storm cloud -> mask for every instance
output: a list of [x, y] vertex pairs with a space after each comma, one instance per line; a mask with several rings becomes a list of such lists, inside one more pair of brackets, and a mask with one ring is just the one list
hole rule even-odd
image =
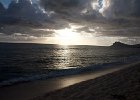
[[[72, 12], [75, 14], [79, 14], [83, 11], [85, 14], [85, 15], [89, 13], [95, 13], [92, 15], [98, 14], [97, 11], [102, 14], [103, 17], [112, 18], [116, 18], [133, 17], [139, 17], [140, 15], [140, 1], [138, 0], [58, 0], [60, 1], [56, 0], [40, 0], [41, 3], [45, 9], [48, 9], [53, 10], [58, 13], [63, 13], [68, 14]], [[84, 11], [85, 9], [85, 13]], [[93, 17], [94, 19], [94, 16]]]
[[113, 18], [120, 17], [140, 17], [140, 0], [102, 0], [102, 6], [100, 10], [99, 8], [99, 12], [103, 14], [103, 16], [108, 17], [115, 17]]
[[40, 0], [41, 4], [46, 8], [44, 9], [49, 9], [57, 11], [66, 10], [70, 12], [69, 10], [72, 9], [79, 9], [77, 8], [81, 9], [85, 7], [89, 2], [90, 1], [92, 0], [85, 0], [87, 1], [83, 0], [58, 0], [60, 1], [56, 0]]
[[78, 25], [82, 25], [85, 26], [80, 29], [74, 30], [80, 33], [83, 32], [92, 34], [96, 34], [99, 36], [125, 37], [130, 39], [132, 37], [134, 40], [134, 37], [140, 37], [140, 32], [139, 34], [140, 28], [140, 0], [11, 0], [11, 2], [8, 1], [8, 6], [4, 4], [6, 0], [2, 0], [0, 4], [0, 33], [10, 35], [16, 33], [20, 33], [27, 34], [32, 36], [39, 37], [43, 35], [41, 34], [48, 36], [53, 36], [54, 32], [52, 31], [43, 31], [47, 29], [50, 30], [56, 30], [60, 29], [69, 28], [70, 27], [69, 23], [74, 23]]
[[33, 22], [40, 22], [45, 20], [46, 18], [47, 20], [47, 14], [46, 14], [44, 10], [43, 12], [43, 8], [40, 8], [42, 7], [38, 5], [40, 4], [34, 3], [33, 4], [31, 0], [12, 0], [7, 9], [2, 6], [1, 2], [0, 5], [0, 9], [1, 11], [0, 18], [1, 16], [0, 21], [4, 23], [5, 23], [9, 22], [7, 23], [11, 23], [15, 24], [13, 23], [17, 24], [15, 23], [21, 21], [30, 22], [28, 23]]
[[93, 12], [92, 9], [92, 5], [91, 3], [96, 0], [58, 0], [60, 1], [56, 0], [40, 0], [41, 5], [47, 10], [52, 10], [56, 12], [57, 14], [64, 15], [68, 17], [73, 17], [77, 18], [82, 17], [81, 15], [86, 13], [88, 14]]
[[[29, 22], [39, 22], [48, 23], [54, 21], [60, 20], [60, 19], [68, 21], [85, 21], [89, 20], [90, 22], [93, 21], [99, 20], [104, 22], [104, 20], [109, 19], [110, 19], [115, 22], [120, 21], [117, 19], [126, 20], [139, 19], [140, 15], [140, 5], [139, 7], [140, 1], [138, 0], [12, 0], [7, 9], [6, 12], [0, 3], [0, 13], [3, 17], [4, 15], [4, 19], [0, 18], [3, 20], [7, 17], [8, 17], [6, 20], [10, 18], [11, 18], [13, 22], [17, 19], [21, 21], [23, 19], [28, 21]], [[112, 19], [116, 19], [115, 21]]]

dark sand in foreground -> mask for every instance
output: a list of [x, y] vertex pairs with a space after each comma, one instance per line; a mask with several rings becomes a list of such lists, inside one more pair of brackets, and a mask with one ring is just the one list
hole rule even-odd
[[[137, 63], [133, 63], [125, 65], [119, 65], [115, 67], [112, 68], [99, 71], [86, 73], [76, 75], [64, 76], [46, 80], [31, 82], [24, 83], [12, 85], [13, 86], [0, 87], [0, 100], [28, 100], [34, 98], [36, 98], [32, 100], [125, 100], [130, 97], [130, 100], [140, 100], [140, 90], [139, 86], [140, 84], [140, 77], [139, 79], [140, 73], [140, 66], [139, 68], [140, 62], [135, 62]], [[121, 71], [117, 71], [123, 69], [128, 67], [130, 68]], [[108, 73], [113, 73], [111, 74]]]
[[49, 92], [64, 88], [77, 83], [91, 79], [93, 79], [100, 76], [104, 75], [108, 73], [111, 73], [115, 71], [119, 70], [124, 67], [126, 66], [116, 66], [115, 68], [107, 69], [101, 71], [91, 72], [81, 74], [66, 76], [53, 78], [51, 79], [44, 80], [32, 82], [26, 82], [28, 83], [24, 82], [26, 83], [17, 84], [10, 86], [1, 87], [0, 90], [0, 100], [28, 100], [34, 98], [38, 96], [40, 96], [46, 93], [50, 93]]
[[48, 93], [43, 96], [38, 97], [32, 100], [140, 100], [140, 62], [139, 64], [133, 65], [132, 65], [129, 67], [113, 73], [102, 76], [97, 78], [79, 83], [57, 91]]

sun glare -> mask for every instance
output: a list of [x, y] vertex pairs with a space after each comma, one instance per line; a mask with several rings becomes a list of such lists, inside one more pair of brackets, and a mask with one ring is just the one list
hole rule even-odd
[[80, 34], [75, 31], [71, 28], [64, 28], [66, 29], [55, 30], [56, 35], [55, 36], [55, 37], [59, 43], [57, 44], [66, 45], [72, 45], [78, 43], [80, 40]]

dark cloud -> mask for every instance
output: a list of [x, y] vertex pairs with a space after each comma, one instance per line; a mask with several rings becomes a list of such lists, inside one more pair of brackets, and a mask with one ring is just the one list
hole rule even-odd
[[[125, 0], [39, 0], [40, 2], [33, 3], [29, 0], [19, 0], [17, 4], [17, 2], [13, 0], [10, 4], [9, 7], [6, 11], [6, 13], [1, 14], [6, 16], [3, 17], [5, 18], [1, 18], [4, 16], [0, 16], [2, 21], [4, 21], [14, 23], [24, 20], [28, 22], [32, 22], [37, 23], [37, 22], [46, 23], [44, 22], [49, 23], [53, 21], [56, 21], [60, 19], [64, 19], [64, 21], [73, 22], [93, 21], [93, 22], [98, 20], [98, 21], [102, 22], [106, 21], [106, 18], [109, 18], [109, 21], [107, 20], [109, 22], [117, 22], [118, 20], [118, 23], [123, 22], [127, 22], [128, 20], [126, 19], [131, 19], [134, 17], [135, 17], [139, 18], [140, 12], [140, 5], [139, 7], [140, 1], [138, 0], [129, 0], [131, 1]], [[50, 19], [48, 17], [50, 13], [48, 12], [54, 12]], [[1, 9], [4, 13], [3, 7], [4, 6], [0, 5], [0, 11]], [[35, 2], [37, 0], [31, 0]], [[46, 12], [44, 10], [45, 8]], [[114, 19], [115, 19], [117, 20], [113, 20]], [[94, 6], [93, 4], [94, 2]]]
[[18, 24], [18, 22], [26, 22], [26, 24], [28, 23], [32, 24], [30, 23], [36, 23], [40, 22], [45, 21], [46, 18], [47, 20], [47, 14], [42, 10], [44, 9], [40, 7], [39, 4], [31, 4], [33, 3], [29, 0], [18, 0], [18, 2], [13, 0], [9, 5], [8, 9], [4, 10], [3, 9], [3, 6], [0, 6], [0, 10], [2, 10], [4, 11], [2, 13], [1, 11], [0, 19], [1, 23], [5, 23], [12, 24], [12, 23], [14, 24]]
[[39, 0], [41, 1], [41, 5], [47, 10], [52, 10], [56, 12], [57, 14], [64, 15], [68, 17], [76, 17], [74, 16], [79, 17], [80, 15], [82, 10], [86, 8], [91, 7], [91, 3], [90, 5], [91, 0], [58, 0], [60, 1], [56, 0]]
[[[37, 3], [39, 2], [33, 3], [32, 4], [31, 0], [19, 0], [17, 4], [16, 0], [13, 0], [12, 3], [10, 3], [9, 7], [6, 12], [6, 16], [19, 19], [25, 19], [29, 21], [39, 21], [43, 20], [44, 22], [44, 19], [48, 21], [47, 19], [47, 15], [44, 14], [44, 9], [46, 10], [46, 14], [49, 14], [50, 11], [52, 11], [56, 14], [52, 17], [56, 19], [62, 18], [60, 19], [62, 19], [71, 20], [69, 21], [76, 20], [97, 20], [101, 20], [106, 18], [119, 19], [125, 18], [129, 19], [133, 17], [139, 17], [140, 13], [140, 8], [139, 3], [140, 5], [140, 0], [99, 0], [39, 0], [40, 2], [40, 4]], [[4, 12], [3, 7], [4, 6], [0, 5], [0, 10]], [[38, 1], [36, 0], [32, 0], [33, 2]]]
[[138, 0], [129, 0], [131, 1], [125, 0], [58, 0], [40, 0], [42, 6], [47, 10], [51, 10], [55, 12], [58, 16], [63, 18], [66, 19], [73, 21], [78, 20], [81, 22], [82, 21], [94, 21], [92, 22], [99, 20], [97, 21], [103, 22], [108, 21], [106, 22], [121, 23], [119, 22], [125, 23], [130, 20], [139, 20], [140, 10], [140, 5], [139, 7], [140, 1]]
[[[56, 0], [40, 0], [42, 5], [47, 9], [60, 10], [64, 10], [60, 8], [65, 8], [69, 9], [74, 8], [81, 8], [88, 4], [89, 2], [90, 1], [92, 0], [86, 0], [87, 1], [83, 0], [58, 0], [60, 1]], [[58, 8], [60, 9], [55, 9]]]
[[[35, 30], [34, 29], [56, 29], [70, 28], [69, 23], [74, 23], [85, 26], [85, 27], [75, 30], [80, 33], [80, 32], [84, 31], [88, 33], [94, 34], [94, 33], [98, 34], [102, 36], [115, 36], [119, 37], [119, 36], [131, 38], [129, 37], [140, 37], [139, 30], [140, 32], [139, 26], [140, 28], [140, 0], [39, 0], [37, 3], [37, 0], [19, 0], [18, 2], [14, 2], [16, 1], [14, 0], [10, 3], [8, 10], [7, 8], [6, 10], [0, 2], [0, 33], [4, 33], [8, 35], [10, 35], [16, 33], [30, 34], [34, 36], [39, 37], [43, 34], [48, 34], [48, 36], [52, 36], [49, 34], [53, 34], [53, 32], [51, 31]], [[30, 2], [34, 1], [34, 3]], [[97, 28], [100, 27], [100, 29]]]
[[101, 10], [100, 8], [100, 12], [104, 15], [103, 16], [111, 18], [124, 17], [139, 17], [140, 13], [140, 0], [103, 0], [102, 5], [103, 3]]
[[140, 17], [140, 0], [134, 0], [134, 12], [132, 14]]
[[0, 15], [4, 13], [6, 9], [4, 7], [2, 3], [0, 3]]

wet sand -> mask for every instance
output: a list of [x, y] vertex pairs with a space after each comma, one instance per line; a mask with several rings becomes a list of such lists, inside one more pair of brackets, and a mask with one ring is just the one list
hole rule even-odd
[[130, 66], [126, 68], [109, 74], [93, 79], [70, 86], [66, 88], [58, 90], [57, 91], [48, 93], [43, 96], [38, 97], [32, 100], [140, 100], [140, 63], [138, 64], [130, 65]]
[[[1, 87], [0, 90], [0, 100], [28, 100], [34, 98], [35, 98], [34, 100], [72, 100], [81, 100], [83, 94], [89, 94], [91, 95], [89, 90], [93, 88], [92, 87], [91, 85], [95, 86], [97, 85], [105, 87], [104, 85], [108, 83], [108, 81], [105, 81], [102, 77], [108, 77], [108, 79], [109, 79], [113, 78], [113, 79], [118, 81], [120, 80], [112, 77], [114, 77], [112, 74], [119, 72], [115, 72], [123, 68], [130, 67], [137, 64], [138, 63], [135, 63], [131, 64], [120, 66], [113, 67], [112, 69], [108, 69], [96, 72], [93, 72], [76, 75], [72, 75], [68, 76], [60, 77], [55, 78], [46, 80], [32, 82], [22, 83], [23, 84], [18, 84], [11, 86]], [[95, 81], [100, 80], [99, 79], [103, 79], [104, 81], [99, 82], [100, 84], [96, 84], [99, 83]], [[87, 90], [84, 90], [83, 85], [84, 85]], [[92, 89], [93, 93], [97, 90], [95, 88], [94, 92]], [[83, 97], [83, 100], [91, 100], [89, 99], [84, 99]], [[98, 79], [98, 78], [96, 78], [100, 76], [102, 76]], [[66, 96], [68, 98], [62, 98]], [[109, 73], [113, 73], [111, 74], [111, 77], [110, 75]], [[91, 96], [86, 96], [89, 97], [93, 97]], [[109, 74], [109, 75], [105, 76], [107, 75], [105, 74]], [[89, 80], [91, 81], [86, 81]], [[84, 83], [79, 83], [82, 82]], [[98, 86], [97, 88], [99, 88]], [[107, 86], [106, 88], [108, 88]], [[94, 84], [91, 84], [92, 83]], [[77, 85], [74, 85], [75, 84]], [[109, 88], [110, 90], [110, 87]], [[56, 92], [53, 92], [54, 91]], [[81, 93], [82, 92], [84, 93]]]

